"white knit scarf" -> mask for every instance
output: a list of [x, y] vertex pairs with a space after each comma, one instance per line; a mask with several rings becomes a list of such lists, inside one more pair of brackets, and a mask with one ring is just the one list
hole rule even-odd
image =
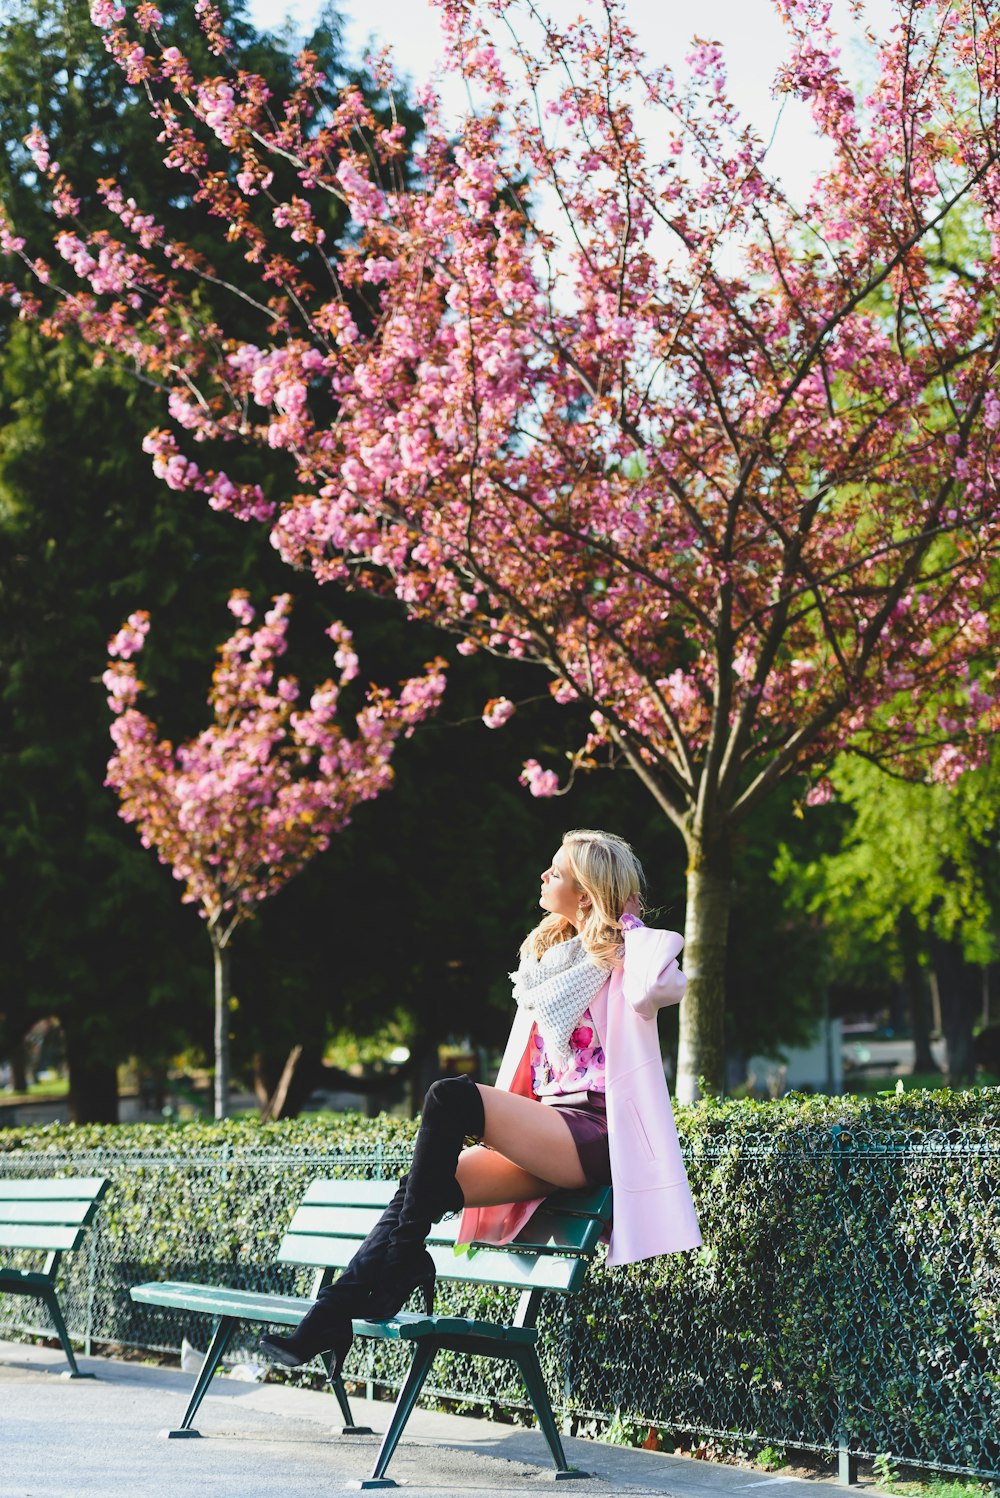
[[588, 955], [578, 935], [569, 940], [550, 946], [538, 960], [530, 955], [523, 956], [517, 972], [509, 974], [514, 984], [513, 995], [520, 1007], [532, 1013], [539, 1030], [545, 1039], [549, 1059], [555, 1069], [564, 1070], [571, 1060], [570, 1039], [585, 1012], [609, 977], [608, 970], [597, 966]]

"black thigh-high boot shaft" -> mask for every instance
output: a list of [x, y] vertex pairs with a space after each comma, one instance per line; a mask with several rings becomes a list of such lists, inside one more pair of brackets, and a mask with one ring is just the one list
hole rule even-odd
[[455, 1174], [459, 1156], [467, 1137], [480, 1138], [486, 1125], [482, 1096], [476, 1084], [464, 1076], [437, 1080], [426, 1094], [403, 1200], [388, 1242], [379, 1282], [371, 1294], [367, 1314], [372, 1319], [385, 1319], [396, 1314], [416, 1287], [422, 1288], [427, 1311], [432, 1307], [435, 1266], [424, 1245], [432, 1223], [464, 1206], [464, 1198]]
[[288, 1367], [298, 1366], [325, 1351], [332, 1351], [335, 1361], [334, 1374], [338, 1373], [353, 1339], [352, 1319], [368, 1315], [367, 1306], [371, 1290], [378, 1281], [387, 1247], [405, 1198], [407, 1178], [404, 1174], [392, 1200], [336, 1280], [320, 1290], [315, 1302], [294, 1332], [286, 1336], [276, 1334], [266, 1335], [260, 1339], [261, 1350]]

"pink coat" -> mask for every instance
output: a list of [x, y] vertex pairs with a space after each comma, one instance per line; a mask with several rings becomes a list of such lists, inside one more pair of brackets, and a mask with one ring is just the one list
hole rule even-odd
[[[659, 1008], [680, 1002], [687, 982], [676, 961], [684, 942], [679, 934], [639, 926], [624, 933], [625, 954], [590, 1007], [596, 1031], [605, 1052], [608, 1126], [615, 1209], [607, 1262], [620, 1265], [656, 1255], [699, 1247], [702, 1241], [680, 1151], [660, 1053], [656, 1015]], [[456, 1242], [509, 1242], [525, 1224], [543, 1199], [463, 1211]], [[517, 1011], [495, 1086], [531, 1096], [530, 1055], [533, 1024], [529, 1012]]]

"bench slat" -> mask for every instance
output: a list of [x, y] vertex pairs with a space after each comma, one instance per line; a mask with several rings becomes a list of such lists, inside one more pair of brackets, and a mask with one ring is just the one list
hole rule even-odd
[[51, 1276], [39, 1271], [21, 1270], [0, 1266], [0, 1291], [7, 1292], [19, 1291], [23, 1293], [35, 1293], [49, 1289], [52, 1284]]
[[[339, 1237], [361, 1241], [378, 1221], [384, 1208], [376, 1205], [317, 1206], [303, 1205], [296, 1210], [288, 1229], [288, 1234], [312, 1237]], [[457, 1232], [458, 1218], [434, 1224], [429, 1235], [431, 1241], [453, 1243]]]
[[[131, 1288], [130, 1295], [134, 1302], [219, 1316], [230, 1316], [249, 1321], [293, 1326], [299, 1323], [312, 1304], [309, 1300], [227, 1287], [210, 1287], [191, 1282], [151, 1282]], [[353, 1325], [357, 1335], [382, 1340], [414, 1340], [428, 1334], [474, 1335], [496, 1341], [531, 1343], [537, 1339], [537, 1329], [510, 1327], [498, 1323], [445, 1315], [429, 1316], [404, 1312], [383, 1323], [355, 1318]]]
[[57, 1224], [65, 1226], [85, 1226], [96, 1211], [97, 1204], [90, 1200], [72, 1201], [55, 1201], [37, 1200], [13, 1201], [0, 1199], [0, 1231], [3, 1224]]
[[[450, 1246], [430, 1243], [428, 1250], [433, 1258], [440, 1278], [475, 1282], [515, 1288], [534, 1288], [567, 1291], [573, 1290], [587, 1269], [589, 1261], [567, 1256], [522, 1254], [511, 1248], [479, 1248], [458, 1256]], [[314, 1237], [289, 1233], [281, 1243], [277, 1256], [278, 1262], [342, 1268], [349, 1263], [358, 1246], [355, 1240], [325, 1236]]]
[[352, 1322], [356, 1335], [379, 1340], [414, 1340], [427, 1335], [474, 1336], [501, 1343], [516, 1342], [530, 1344], [537, 1341], [537, 1328], [515, 1327], [496, 1322], [436, 1314], [429, 1317], [421, 1313], [401, 1313], [385, 1322], [357, 1320]]
[[[381, 1208], [387, 1205], [397, 1190], [398, 1182], [325, 1178], [311, 1182], [305, 1194], [302, 1205], [343, 1207], [352, 1206]], [[542, 1211], [555, 1211], [560, 1215], [594, 1217], [606, 1222], [610, 1214], [610, 1188], [601, 1187], [588, 1191], [565, 1191], [550, 1199], [551, 1206], [539, 1209], [539, 1216]]]
[[84, 1237], [84, 1228], [80, 1227], [37, 1224], [0, 1224], [0, 1246], [9, 1248], [32, 1249], [46, 1252], [75, 1250]]
[[38, 1180], [0, 1177], [0, 1201], [64, 1200], [69, 1201], [82, 1200], [98, 1202], [108, 1186], [107, 1178], [89, 1177]]
[[131, 1287], [130, 1296], [134, 1302], [218, 1315], [229, 1315], [293, 1326], [298, 1324], [312, 1303], [304, 1298], [194, 1283], [168, 1281], [148, 1283]]
[[[603, 1228], [603, 1222], [587, 1217], [565, 1217], [556, 1212], [542, 1208], [536, 1213], [516, 1240], [518, 1247], [527, 1252], [542, 1254], [578, 1252], [592, 1254]], [[375, 1225], [382, 1209], [376, 1206], [338, 1206], [309, 1204], [298, 1207], [289, 1228], [289, 1234], [310, 1237], [343, 1237], [361, 1241]], [[456, 1217], [432, 1226], [428, 1239], [431, 1243], [454, 1244], [460, 1220]]]

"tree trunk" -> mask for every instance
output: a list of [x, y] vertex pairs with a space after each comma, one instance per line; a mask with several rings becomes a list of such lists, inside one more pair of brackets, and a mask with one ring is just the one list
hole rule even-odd
[[64, 1032], [69, 1073], [68, 1111], [70, 1121], [75, 1124], [114, 1123], [119, 1122], [117, 1071], [115, 1060], [109, 1058], [105, 1052], [97, 1053], [92, 1036], [82, 1036], [66, 1025]]
[[940, 1071], [931, 1051], [931, 1001], [928, 980], [919, 960], [919, 937], [915, 922], [908, 912], [900, 915], [897, 927], [897, 933], [903, 964], [903, 988], [907, 999], [914, 1047], [913, 1075], [932, 1074]]
[[13, 1090], [15, 1094], [25, 1094], [28, 1090], [28, 1076], [24, 1041], [22, 1037], [15, 1045], [10, 1057], [10, 1061]]
[[263, 1110], [267, 1107], [281, 1074], [275, 1068], [273, 1055], [269, 1051], [259, 1050], [253, 1053], [252, 1061], [253, 1073], [253, 1088], [259, 1107]]
[[992, 970], [990, 966], [985, 966], [982, 970], [982, 1006], [981, 1024], [984, 1029], [991, 1024], [991, 1002]]
[[679, 1102], [690, 1102], [704, 1093], [719, 1094], [723, 1090], [725, 1077], [724, 1023], [726, 955], [729, 916], [732, 902], [731, 845], [724, 837], [711, 842], [690, 834], [684, 950], [681, 964], [688, 980], [686, 994], [681, 1004], [675, 1093]]
[[229, 1038], [230, 959], [228, 946], [222, 946], [213, 938], [215, 989], [215, 1035], [214, 1117], [221, 1120], [228, 1116], [230, 1071]]
[[261, 1049], [254, 1053], [253, 1060], [254, 1075], [253, 1086], [261, 1111], [261, 1119], [292, 1118], [300, 1114], [310, 1094], [326, 1081], [323, 1059], [324, 1041], [309, 1036], [295, 1046], [300, 1054], [285, 1086], [280, 1114], [272, 1111], [271, 1106], [275, 1093], [281, 1084], [288, 1064], [287, 1058], [275, 1052]]
[[325, 1047], [323, 1039], [311, 1039], [307, 1037], [302, 1043], [302, 1053], [290, 1081], [281, 1116], [286, 1119], [298, 1117], [311, 1093], [321, 1086], [324, 1080], [324, 1067], [323, 1058]]
[[410, 1058], [408, 1064], [408, 1074], [406, 1086], [408, 1116], [413, 1120], [419, 1115], [427, 1089], [438, 1076], [437, 1045], [432, 1045], [426, 1029], [422, 1027], [409, 1037]]
[[261, 1122], [282, 1119], [292, 1080], [304, 1049], [301, 1044], [296, 1044], [291, 1050], [274, 1091], [261, 1111]]
[[975, 1085], [976, 1067], [973, 1036], [973, 1025], [978, 1016], [981, 1003], [981, 970], [966, 963], [958, 943], [932, 938], [931, 951], [939, 989], [943, 1029], [947, 1048], [947, 1084], [952, 1087]]

